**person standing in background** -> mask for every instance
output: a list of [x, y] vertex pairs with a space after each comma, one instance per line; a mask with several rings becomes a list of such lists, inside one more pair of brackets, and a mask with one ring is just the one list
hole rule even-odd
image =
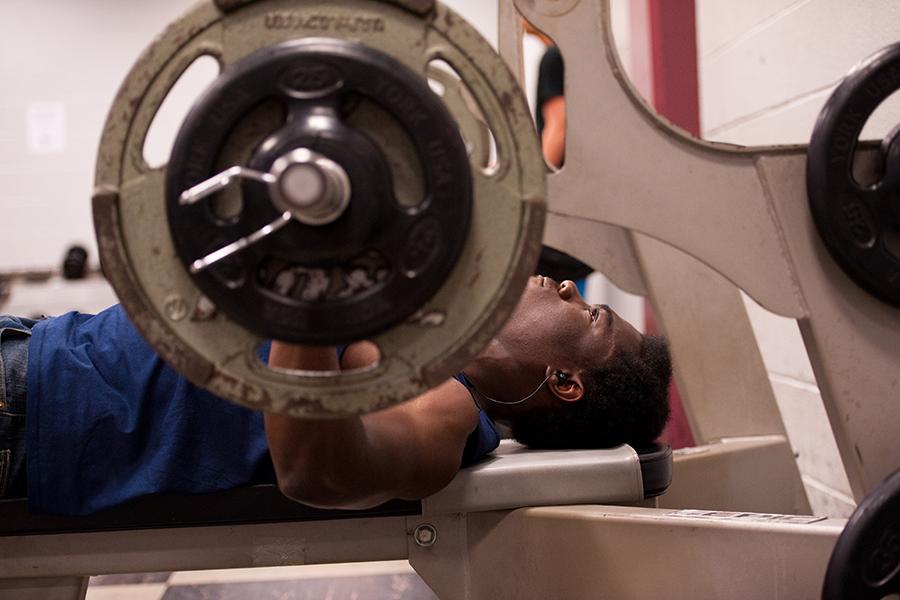
[[[541, 141], [543, 155], [547, 163], [555, 169], [563, 167], [565, 156], [566, 114], [566, 102], [564, 96], [564, 66], [562, 54], [550, 38], [526, 22], [525, 31], [541, 40], [546, 47], [539, 69], [535, 113], [536, 128]], [[582, 294], [586, 293], [585, 279], [594, 269], [568, 254], [544, 245], [536, 272], [549, 274], [553, 278], [574, 280]]]
[[547, 48], [540, 62], [538, 77], [535, 116], [537, 131], [540, 138], [545, 159], [552, 167], [559, 168], [564, 164], [565, 152], [566, 117], [566, 104], [564, 94], [564, 64], [561, 52], [549, 37], [526, 22], [526, 32], [539, 38]]

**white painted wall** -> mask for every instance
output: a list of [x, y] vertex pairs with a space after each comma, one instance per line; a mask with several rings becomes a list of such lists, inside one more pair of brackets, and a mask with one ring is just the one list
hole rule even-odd
[[[191, 4], [188, 0], [157, 0], [151, 3], [104, 0], [40, 0], [5, 0], [0, 6], [0, 202], [5, 224], [0, 241], [0, 271], [59, 268], [67, 246], [77, 243], [88, 247], [94, 265], [97, 261], [90, 204], [94, 172], [94, 162], [104, 121], [118, 86], [141, 51], [165, 25]], [[73, 283], [56, 278], [45, 284], [16, 284], [3, 311], [22, 315], [57, 314], [73, 309], [94, 312], [116, 301], [108, 284], [99, 279]]]
[[[0, 239], [0, 271], [58, 268], [66, 248], [75, 243], [86, 245], [95, 264], [97, 260], [90, 205], [95, 158], [104, 121], [117, 89], [139, 54], [167, 24], [191, 6], [195, 0], [156, 0], [152, 2], [123, 2], [116, 0], [40, 0], [6, 0], [0, 4], [0, 206], [7, 224]], [[70, 284], [57, 280], [48, 285], [17, 285], [3, 310], [25, 314], [57, 314], [69, 308], [96, 312], [115, 299], [102, 283]], [[480, 0], [449, 0], [448, 4], [467, 18], [490, 42], [497, 44], [497, 3]], [[173, 93], [174, 114], [185, 113], [195, 93], [179, 97]], [[169, 150], [148, 140], [148, 153], [166, 155]], [[532, 43], [529, 55], [529, 66], [535, 70], [538, 50]], [[170, 121], [166, 126], [174, 133], [179, 123]]]
[[[96, 259], [90, 204], [96, 151], [106, 114], [118, 87], [139, 54], [166, 25], [193, 4], [193, 0], [156, 0], [152, 2], [123, 2], [115, 0], [40, 0], [4, 0], [0, 5], [0, 180], [0, 205], [8, 224], [0, 238], [0, 270], [56, 266], [70, 242], [86, 244]], [[496, 44], [497, 4], [480, 0], [450, 0], [449, 4], [471, 21], [489, 40]]]
[[[758, 0], [752, 3], [733, 0], [697, 0], [698, 44], [700, 63], [702, 123], [705, 137], [747, 145], [782, 143], [807, 143], [816, 117], [834, 87], [858, 61], [900, 38], [900, 3], [889, 0]], [[900, 98], [893, 98], [876, 115], [863, 134], [873, 137], [888, 131], [900, 110]]]
[[[701, 123], [705, 138], [747, 145], [806, 143], [823, 104], [840, 79], [860, 60], [884, 46], [900, 39], [900, 4], [893, 0], [759, 0], [751, 3], [734, 0], [697, 0], [698, 46], [700, 73]], [[854, 509], [851, 494], [808, 359], [796, 323], [769, 313], [747, 298], [746, 303], [814, 511], [835, 516], [847, 516]], [[879, 137], [900, 121], [900, 101], [892, 97], [868, 124], [863, 137]]]
[[[160, 0], [140, 3], [111, 0], [40, 0], [6, 0], [0, 4], [0, 152], [0, 207], [10, 224], [0, 237], [0, 271], [58, 267], [66, 247], [77, 242], [87, 247], [95, 264], [97, 260], [90, 206], [95, 161], [101, 130], [116, 90], [138, 56], [159, 31], [193, 4], [195, 0]], [[113, 296], [96, 283], [86, 287], [92, 294], [71, 291], [73, 286], [58, 282], [50, 286], [17, 286], [4, 310], [26, 314], [56, 314], [70, 308], [94, 312], [108, 305]], [[497, 39], [497, 3], [491, 0], [446, 0], [446, 4], [461, 14], [495, 46]], [[640, 325], [643, 317], [639, 301], [596, 276], [589, 290], [594, 302], [607, 302]], [[544, 49], [536, 38], [525, 39], [526, 90], [533, 107], [538, 65]], [[179, 123], [177, 116], [186, 112], [196, 92], [178, 94], [181, 82], [171, 95], [172, 114], [168, 112], [168, 100], [160, 112], [169, 117], [161, 127], [175, 133]], [[168, 148], [155, 140], [156, 121], [148, 137], [147, 156], [167, 156]], [[621, 16], [618, 38], [628, 40], [627, 10], [620, 10]], [[185, 86], [198, 91], [212, 72], [208, 69]]]
[[[57, 266], [67, 245], [76, 242], [89, 246], [95, 258], [90, 202], [96, 151], [106, 114], [116, 90], [137, 56], [163, 26], [190, 4], [187, 0], [158, 0], [154, 2], [119, 2], [115, 0], [43, 0], [39, 3], [25, 0], [5, 0], [0, 6], [0, 140], [0, 204], [8, 224], [0, 238], [0, 269]], [[28, 123], [29, 111], [41, 106], [50, 106], [60, 121], [46, 124], [44, 135], [58, 136], [61, 143], [44, 148], [29, 146], [29, 137], [41, 123]]]

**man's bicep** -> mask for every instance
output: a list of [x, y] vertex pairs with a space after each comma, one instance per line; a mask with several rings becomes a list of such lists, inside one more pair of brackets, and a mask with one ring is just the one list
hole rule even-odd
[[565, 152], [566, 120], [566, 102], [564, 96], [557, 96], [545, 102], [542, 108], [542, 113], [545, 125], [542, 134], [542, 147], [544, 156], [548, 163], [557, 168], [561, 167], [564, 161]]
[[564, 132], [566, 121], [566, 102], [564, 96], [559, 95], [551, 98], [546, 101], [541, 108], [543, 117], [545, 122], [545, 128], [549, 126], [559, 126]]

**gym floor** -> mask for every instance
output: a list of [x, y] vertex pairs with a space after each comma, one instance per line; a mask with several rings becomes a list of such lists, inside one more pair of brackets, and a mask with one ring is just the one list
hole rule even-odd
[[243, 600], [250, 598], [262, 600], [437, 600], [437, 598], [412, 569], [407, 561], [386, 562], [227, 570], [95, 576], [91, 578], [86, 600]]

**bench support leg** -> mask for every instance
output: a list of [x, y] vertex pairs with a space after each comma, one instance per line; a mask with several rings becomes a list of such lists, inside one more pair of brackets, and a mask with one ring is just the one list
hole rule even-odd
[[[408, 557], [411, 565], [419, 575], [441, 600], [467, 600], [471, 597], [469, 579], [469, 554], [467, 524], [469, 517], [465, 514], [454, 514], [428, 517], [411, 517], [407, 519], [409, 536]], [[434, 533], [433, 539], [429, 539], [430, 532]]]

